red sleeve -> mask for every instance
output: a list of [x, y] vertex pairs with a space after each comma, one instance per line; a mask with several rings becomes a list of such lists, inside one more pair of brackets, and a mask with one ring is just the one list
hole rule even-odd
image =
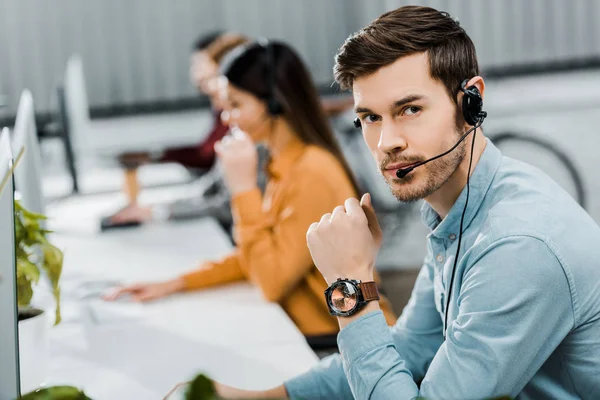
[[214, 119], [213, 127], [211, 131], [205, 139], [199, 144], [195, 146], [167, 149], [159, 161], [166, 162], [176, 162], [190, 168], [196, 168], [207, 169], [211, 168], [214, 163], [216, 155], [214, 149], [215, 143], [226, 135], [228, 131], [228, 127], [222, 124], [220, 117], [220, 111], [213, 113]]

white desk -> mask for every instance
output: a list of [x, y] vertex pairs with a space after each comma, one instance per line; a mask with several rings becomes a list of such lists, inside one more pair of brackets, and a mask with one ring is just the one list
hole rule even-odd
[[65, 259], [62, 286], [63, 323], [51, 329], [51, 374], [47, 384], [69, 384], [82, 387], [92, 399], [161, 399], [175, 383], [186, 380], [202, 370], [221, 382], [250, 389], [271, 387], [310, 368], [318, 360], [296, 327], [278, 305], [265, 302], [256, 288], [245, 283], [171, 297], [161, 301], [140, 305], [127, 302], [103, 303], [95, 295], [93, 281], [144, 281], [170, 278], [194, 267], [199, 258], [215, 258], [225, 254], [232, 248], [220, 227], [212, 219], [208, 219], [97, 234], [94, 226], [81, 215], [89, 206], [80, 201], [64, 202], [50, 208], [50, 229], [58, 229], [52, 240], [65, 251]]

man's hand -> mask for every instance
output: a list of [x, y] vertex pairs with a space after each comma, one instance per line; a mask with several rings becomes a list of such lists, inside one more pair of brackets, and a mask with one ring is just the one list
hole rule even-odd
[[370, 194], [365, 194], [359, 203], [357, 199], [352, 198], [347, 200], [344, 205], [336, 207], [331, 214], [325, 214], [318, 223], [313, 223], [309, 228], [307, 234], [307, 241], [311, 255], [316, 266], [329, 284], [339, 278], [358, 279], [364, 281], [372, 281], [374, 264], [382, 241], [382, 233], [372, 206]]
[[255, 144], [252, 141], [245, 133], [238, 129], [232, 128], [232, 134], [225, 137], [220, 141], [215, 144], [215, 150], [218, 156], [223, 172], [226, 184], [231, 194], [233, 195], [254, 189], [257, 185], [257, 174], [258, 156]]

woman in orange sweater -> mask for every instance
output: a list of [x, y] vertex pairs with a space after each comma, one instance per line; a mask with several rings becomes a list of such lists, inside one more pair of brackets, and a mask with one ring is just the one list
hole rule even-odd
[[[350, 197], [356, 197], [359, 191], [328, 123], [309, 73], [298, 55], [287, 45], [276, 42], [258, 42], [243, 46], [233, 51], [223, 65], [222, 91], [233, 134], [224, 138], [215, 147], [232, 199], [232, 210], [234, 218], [236, 251], [219, 261], [203, 263], [199, 269], [167, 282], [135, 285], [121, 289], [108, 298], [113, 299], [124, 293], [129, 293], [135, 301], [147, 301], [182, 291], [202, 289], [246, 279], [257, 286], [268, 301], [279, 303], [305, 336], [326, 336], [338, 333], [338, 323], [328, 312], [324, 297], [327, 284], [313, 263], [306, 242], [306, 232], [310, 224]], [[257, 155], [255, 145], [258, 141], [268, 145], [271, 157], [267, 170], [269, 180], [264, 194], [257, 188], [256, 177]], [[382, 305], [390, 325], [396, 321], [387, 301], [383, 300]]]

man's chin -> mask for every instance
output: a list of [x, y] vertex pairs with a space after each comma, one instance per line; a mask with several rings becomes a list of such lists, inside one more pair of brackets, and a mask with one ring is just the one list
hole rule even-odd
[[423, 196], [417, 195], [419, 194], [408, 193], [405, 191], [401, 191], [397, 190], [392, 192], [395, 197], [399, 202], [408, 203], [413, 203], [423, 199]]
[[415, 202], [421, 200], [428, 195], [421, 188], [415, 187], [411, 183], [412, 179], [406, 179], [409, 177], [402, 179], [396, 179], [388, 180], [388, 185], [391, 192], [398, 201], [408, 203]]

